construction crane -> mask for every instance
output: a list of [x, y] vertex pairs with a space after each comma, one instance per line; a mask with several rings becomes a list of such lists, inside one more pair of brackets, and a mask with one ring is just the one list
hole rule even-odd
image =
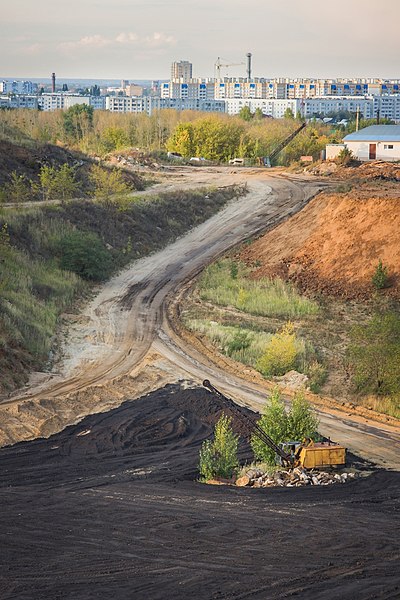
[[[212, 385], [209, 380], [204, 380], [202, 385], [221, 400], [235, 415], [246, 427], [249, 433], [256, 436], [272, 450], [277, 457], [280, 464], [287, 467], [301, 466], [305, 468], [335, 467], [345, 464], [346, 456], [346, 449], [342, 446], [330, 441], [314, 443], [311, 439], [307, 439], [303, 442], [289, 442], [279, 445], [246, 413], [238, 405]], [[290, 448], [290, 453], [286, 452], [283, 448]]]
[[269, 155], [269, 156], [265, 157], [264, 164], [267, 167], [271, 167], [271, 163], [286, 146], [306, 127], [307, 123], [303, 122], [298, 128], [277, 145]]
[[[224, 64], [221, 62], [221, 57], [218, 57], [217, 60], [214, 65], [215, 69], [216, 78], [219, 79], [221, 78], [221, 69], [222, 67], [227, 68], [233, 66], [245, 65], [246, 64], [244, 61], [239, 63], [228, 63]], [[222, 60], [226, 60], [227, 59], [222, 59]]]

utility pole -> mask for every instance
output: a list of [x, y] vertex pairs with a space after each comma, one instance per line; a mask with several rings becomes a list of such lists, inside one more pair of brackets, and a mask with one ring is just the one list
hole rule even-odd
[[359, 121], [360, 111], [360, 107], [358, 104], [356, 114], [356, 133], [359, 129]]

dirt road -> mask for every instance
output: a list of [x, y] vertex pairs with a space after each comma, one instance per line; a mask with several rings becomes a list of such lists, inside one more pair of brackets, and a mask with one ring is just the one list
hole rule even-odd
[[[110, 381], [120, 388], [114, 406], [127, 397], [135, 397], [166, 382], [184, 378], [198, 382], [207, 377], [227, 392], [258, 410], [265, 397], [265, 390], [226, 373], [182, 341], [171, 330], [165, 317], [166, 306], [178, 293], [183, 284], [188, 281], [209, 262], [232, 246], [254, 234], [272, 226], [301, 209], [323, 184], [294, 178], [290, 180], [272, 172], [247, 169], [209, 169], [190, 168], [176, 170], [173, 180], [165, 185], [179, 187], [193, 187], [201, 185], [224, 185], [247, 182], [249, 191], [247, 195], [231, 202], [225, 209], [162, 251], [136, 262], [102, 287], [77, 322], [71, 327], [64, 348], [64, 359], [56, 374], [46, 376], [37, 384], [11, 398], [3, 399], [0, 410], [1, 422], [0, 440], [3, 444], [53, 433], [91, 413], [105, 410], [114, 404], [102, 400], [109, 392]], [[353, 451], [369, 457], [381, 465], [398, 468], [399, 432], [390, 427], [374, 426], [329, 412], [320, 414], [323, 427], [322, 432], [348, 444]], [[135, 377], [145, 379], [147, 369], [153, 370], [150, 384], [134, 386]], [[131, 383], [127, 391], [120, 380], [129, 374]], [[366, 449], [366, 435], [369, 441]]]

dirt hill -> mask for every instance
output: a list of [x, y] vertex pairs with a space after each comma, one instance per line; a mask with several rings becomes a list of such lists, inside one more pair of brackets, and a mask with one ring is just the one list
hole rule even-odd
[[358, 298], [369, 297], [373, 289], [371, 278], [380, 259], [388, 269], [391, 285], [384, 293], [400, 297], [400, 247], [398, 235], [400, 223], [400, 185], [390, 182], [367, 182], [347, 193], [320, 194], [299, 213], [259, 239], [241, 252], [241, 260], [261, 266], [255, 271], [255, 277], [278, 275], [295, 282], [303, 291], [322, 292], [348, 298]]
[[[73, 152], [61, 146], [46, 144], [33, 144], [29, 147], [12, 143], [8, 141], [0, 140], [0, 187], [10, 180], [10, 174], [14, 171], [19, 175], [23, 175], [28, 180], [37, 181], [41, 167], [45, 165], [59, 168], [62, 165], [66, 163], [76, 169], [76, 177], [80, 184], [80, 190], [83, 196], [92, 189], [89, 180], [90, 169], [94, 161], [90, 159], [86, 156], [77, 152]], [[139, 175], [131, 171], [124, 170], [123, 173], [127, 183], [134, 189], [140, 190], [143, 189], [143, 183]]]

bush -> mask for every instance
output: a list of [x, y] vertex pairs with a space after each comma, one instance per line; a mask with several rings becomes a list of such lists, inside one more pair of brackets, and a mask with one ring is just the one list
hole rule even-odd
[[282, 329], [275, 334], [267, 345], [264, 353], [258, 361], [255, 367], [265, 376], [278, 376], [283, 375], [290, 370], [295, 368], [299, 352], [298, 341], [295, 334], [293, 324], [289, 321], [284, 325]]
[[100, 281], [106, 279], [111, 273], [113, 266], [113, 261], [111, 256], [104, 246], [100, 239], [96, 234], [76, 230], [68, 233], [60, 240], [58, 247], [58, 251], [60, 255], [60, 265], [62, 269], [68, 270], [73, 272], [88, 280]]
[[309, 379], [309, 387], [312, 392], [318, 393], [325, 382], [327, 378], [327, 370], [325, 366], [319, 363], [316, 359], [306, 366], [305, 372]]
[[214, 437], [213, 441], [207, 440], [203, 442], [200, 452], [199, 463], [199, 468], [201, 480], [204, 481], [217, 477], [230, 478], [234, 476], [238, 467], [238, 459], [237, 455], [238, 445], [238, 436], [232, 431], [231, 424], [232, 419], [226, 415], [222, 415], [215, 426]]
[[354, 160], [354, 156], [351, 150], [350, 150], [346, 147], [340, 151], [335, 160], [335, 162], [339, 165], [347, 166], [351, 164]]
[[[301, 393], [296, 394], [292, 403], [291, 409], [287, 412], [278, 388], [275, 388], [267, 402], [262, 416], [257, 423], [269, 437], [277, 444], [287, 441], [301, 441], [307, 437], [315, 439], [318, 426], [318, 420], [312, 408]], [[253, 433], [251, 437], [251, 445], [255, 458], [271, 465], [275, 464], [276, 458], [274, 451], [270, 448]]]
[[389, 276], [388, 277], [387, 267], [383, 266], [382, 262], [380, 259], [379, 262], [372, 277], [372, 283], [374, 287], [378, 290], [382, 289], [388, 286], [388, 282]]

